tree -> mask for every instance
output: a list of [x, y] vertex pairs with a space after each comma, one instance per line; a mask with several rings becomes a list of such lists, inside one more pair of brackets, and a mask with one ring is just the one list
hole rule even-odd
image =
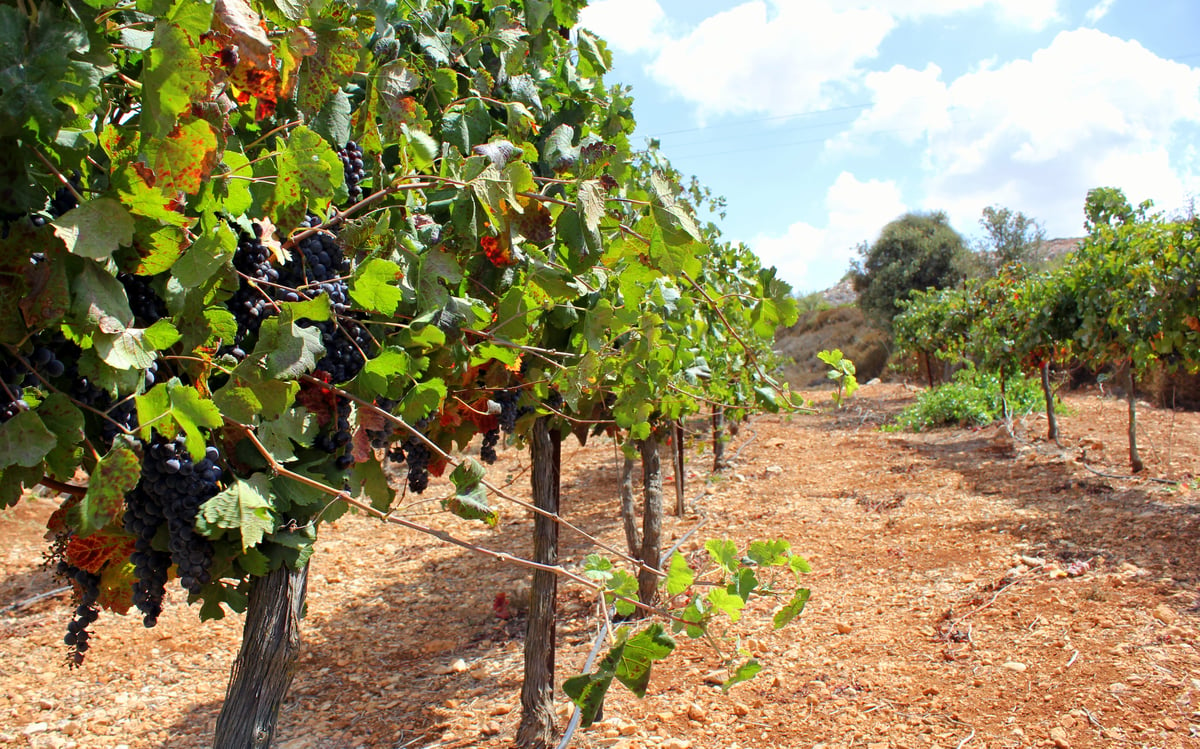
[[984, 207], [979, 223], [986, 233], [982, 248], [985, 254], [984, 261], [990, 275], [995, 274], [999, 269], [1012, 264], [1028, 266], [1037, 260], [1035, 253], [1045, 238], [1045, 232], [1039, 222], [1026, 216], [1020, 211], [1014, 212], [1008, 208], [996, 206]]
[[859, 295], [859, 304], [864, 312], [890, 327], [892, 319], [901, 311], [901, 303], [914, 291], [953, 286], [962, 279], [961, 263], [967, 252], [963, 237], [949, 225], [947, 214], [941, 211], [927, 214], [909, 213], [885, 226], [877, 240], [870, 247], [860, 246], [861, 261], [854, 261], [851, 273], [855, 289]]

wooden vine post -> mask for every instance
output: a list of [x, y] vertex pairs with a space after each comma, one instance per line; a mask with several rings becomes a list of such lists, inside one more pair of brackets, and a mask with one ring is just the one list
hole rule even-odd
[[675, 516], [682, 517], [686, 514], [685, 483], [684, 428], [681, 420], [676, 420], [672, 425], [672, 448], [673, 468], [675, 480]]
[[619, 485], [621, 518], [628, 550], [631, 557], [640, 558], [641, 554], [641, 542], [634, 499], [633, 474], [636, 460], [628, 456], [623, 456]]

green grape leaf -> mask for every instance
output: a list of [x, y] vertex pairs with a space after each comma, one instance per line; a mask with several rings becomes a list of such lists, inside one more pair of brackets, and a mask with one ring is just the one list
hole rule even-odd
[[401, 417], [410, 424], [416, 422], [432, 413], [438, 409], [447, 395], [447, 389], [445, 383], [438, 378], [415, 384], [405, 395], [401, 401], [400, 406]]
[[116, 278], [96, 262], [84, 261], [71, 278], [72, 316], [93, 326], [103, 333], [114, 334], [124, 330], [134, 320], [124, 288]]
[[33, 410], [25, 410], [19, 412], [6, 422], [0, 425], [0, 469], [15, 465], [30, 468], [39, 466], [44, 458], [59, 444], [55, 434], [49, 430], [37, 412]]
[[389, 510], [395, 498], [395, 491], [384, 472], [383, 468], [377, 460], [372, 459], [367, 461], [355, 463], [351, 469], [349, 476], [351, 487], [355, 488], [369, 499], [374, 508], [381, 511]]
[[710, 539], [706, 542], [705, 547], [713, 561], [717, 564], [728, 574], [734, 574], [740, 565], [736, 544], [729, 540]]
[[400, 266], [392, 261], [376, 258], [372, 258], [358, 267], [350, 284], [350, 296], [364, 309], [378, 312], [384, 315], [392, 315], [403, 299], [403, 291], [393, 284], [403, 277]]
[[69, 480], [74, 474], [82, 454], [79, 444], [84, 436], [84, 419], [82, 413], [67, 396], [59, 393], [53, 393], [37, 406], [37, 412], [45, 425], [57, 438], [58, 444], [45, 458], [47, 468], [51, 474], [57, 478]]
[[237, 236], [225, 222], [218, 222], [212, 231], [201, 233], [175, 264], [172, 268], [172, 275], [185, 288], [196, 288], [207, 282], [222, 267], [232, 258], [237, 246]]
[[782, 608], [777, 612], [773, 618], [773, 628], [780, 629], [785, 626], [799, 615], [803, 610], [811, 594], [810, 590], [801, 588], [797, 590], [790, 601]]
[[276, 224], [282, 226], [294, 226], [299, 224], [310, 204], [330, 200], [336, 190], [344, 184], [344, 172], [340, 159], [326, 141], [317, 133], [302, 124], [291, 131], [286, 147], [277, 157], [277, 175], [274, 190], [264, 205], [264, 210], [274, 218]]
[[120, 520], [124, 513], [125, 495], [137, 485], [141, 475], [141, 466], [139, 457], [127, 447], [117, 443], [110, 452], [99, 461], [89, 477], [87, 492], [73, 511], [78, 531], [81, 535], [90, 535], [110, 523]]
[[127, 209], [113, 198], [100, 198], [85, 202], [62, 215], [53, 222], [54, 231], [71, 253], [97, 260], [106, 261], [120, 246], [129, 246], [133, 241], [134, 223]]
[[0, 470], [0, 509], [14, 506], [22, 498], [24, 489], [33, 487], [42, 479], [43, 473], [40, 467], [24, 467], [16, 465], [11, 465]]
[[469, 520], [480, 520], [490, 527], [498, 526], [499, 517], [498, 513], [488, 505], [486, 488], [481, 484], [476, 483], [472, 486], [458, 489], [454, 496], [441, 500], [442, 507], [448, 511], [461, 518]]
[[804, 557], [797, 555], [793, 555], [788, 558], [788, 565], [794, 574], [806, 574], [811, 572], [812, 568], [810, 564]]
[[722, 683], [721, 688], [723, 692], [728, 692], [730, 688], [739, 683], [747, 681], [753, 678], [762, 670], [762, 666], [757, 660], [752, 658], [737, 668], [733, 675], [728, 679]]
[[260, 368], [263, 377], [285, 380], [292, 380], [315, 369], [316, 363], [325, 353], [319, 329], [312, 327], [305, 328], [297, 324], [290, 310], [284, 309], [281, 314], [264, 320], [260, 329], [258, 342], [252, 354], [243, 362]]
[[736, 622], [740, 619], [742, 609], [746, 607], [746, 602], [737, 594], [721, 588], [715, 588], [710, 590], [707, 597], [714, 609], [724, 612], [732, 622]]
[[210, 82], [209, 74], [198, 51], [192, 44], [192, 38], [183, 28], [161, 20], [155, 29], [153, 45], [143, 54], [144, 67], [142, 104], [143, 108], [142, 127], [145, 137], [149, 139], [161, 138], [172, 130], [178, 116], [206, 93]]
[[382, 350], [373, 358], [366, 362], [356, 381], [374, 395], [391, 395], [392, 384], [408, 377], [413, 368], [413, 359], [403, 349], [389, 347]]
[[689, 603], [677, 617], [687, 624], [683, 624], [677, 621], [672, 624], [674, 632], [684, 631], [689, 638], [696, 639], [703, 637], [706, 632], [706, 623], [710, 616], [709, 610], [705, 608], [705, 599], [699, 596], [693, 596]]
[[216, 537], [221, 529], [238, 531], [241, 539], [241, 547], [243, 551], [259, 545], [265, 536], [274, 532], [276, 523], [271, 504], [268, 499], [270, 495], [270, 479], [266, 474], [258, 473], [245, 480], [239, 479], [231, 486], [205, 502], [201, 507], [196, 519], [196, 530], [209, 538]]
[[748, 602], [751, 595], [758, 586], [758, 580], [753, 568], [743, 567], [737, 572], [732, 581], [727, 587], [727, 591], [741, 598], [744, 602]]
[[601, 582], [606, 582], [612, 579], [614, 566], [611, 560], [597, 553], [592, 553], [585, 556], [583, 576], [589, 579]]
[[680, 553], [674, 553], [671, 558], [666, 584], [667, 594], [672, 597], [686, 591], [692, 584], [695, 578], [694, 573], [690, 567], [684, 554]]
[[777, 566], [788, 563], [791, 544], [783, 539], [769, 541], [757, 541], [751, 542], [747, 555], [755, 564], [765, 567]]
[[674, 649], [676, 644], [673, 638], [666, 632], [661, 624], [656, 622], [650, 625], [627, 641], [621, 657], [616, 662], [615, 677], [640, 699], [645, 696], [653, 663], [667, 657]]
[[638, 594], [638, 582], [636, 577], [623, 570], [614, 570], [608, 584], [608, 589], [606, 593], [606, 599], [615, 606], [618, 614], [622, 616], [629, 616], [637, 610], [637, 606], [630, 600], [623, 599], [636, 599]]
[[211, 125], [205, 120], [197, 119], [175, 128], [164, 138], [149, 138], [143, 141], [148, 164], [155, 174], [155, 187], [169, 194], [177, 191], [194, 196], [211, 174], [216, 164], [218, 143]]
[[486, 474], [486, 469], [477, 461], [472, 458], [465, 458], [451, 473], [450, 480], [458, 490], [468, 490], [480, 484]]
[[286, 463], [295, 459], [293, 442], [302, 446], [310, 446], [319, 429], [319, 423], [315, 416], [303, 408], [294, 408], [285, 412], [275, 419], [264, 421], [257, 429], [257, 436], [272, 458], [281, 463]]
[[172, 379], [167, 385], [172, 417], [186, 435], [188, 451], [194, 460], [201, 460], [206, 448], [206, 440], [199, 431], [200, 427], [214, 429], [222, 426], [224, 422], [219, 409], [211, 400], [203, 398], [195, 387], [183, 385], [176, 379]]

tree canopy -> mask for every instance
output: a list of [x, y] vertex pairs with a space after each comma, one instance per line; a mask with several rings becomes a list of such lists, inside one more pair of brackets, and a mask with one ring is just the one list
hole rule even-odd
[[947, 214], [941, 211], [930, 213], [908, 213], [886, 225], [877, 240], [869, 246], [860, 246], [861, 260], [854, 262], [851, 274], [855, 289], [859, 295], [859, 305], [867, 314], [888, 325], [901, 310], [901, 303], [914, 291], [952, 286], [963, 278], [962, 262], [967, 252], [963, 237], [950, 226]]

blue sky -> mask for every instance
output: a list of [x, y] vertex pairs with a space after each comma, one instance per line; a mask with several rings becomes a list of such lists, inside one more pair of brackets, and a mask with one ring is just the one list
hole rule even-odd
[[860, 241], [873, 242], [884, 224], [909, 210], [944, 210], [959, 233], [978, 240], [980, 214], [986, 205], [1008, 206], [1042, 222], [1049, 238], [1081, 235], [1086, 190], [1100, 185], [1121, 187], [1133, 202], [1149, 199], [1166, 212], [1180, 211], [1200, 189], [1200, 8], [1198, 0], [695, 0], [596, 0], [584, 11], [580, 23], [608, 41], [616, 62], [608, 80], [633, 86], [638, 129], [634, 146], [656, 137], [675, 166], [728, 198], [728, 216], [720, 223], [727, 238], [745, 242], [801, 293], [830, 287], [844, 275]]

